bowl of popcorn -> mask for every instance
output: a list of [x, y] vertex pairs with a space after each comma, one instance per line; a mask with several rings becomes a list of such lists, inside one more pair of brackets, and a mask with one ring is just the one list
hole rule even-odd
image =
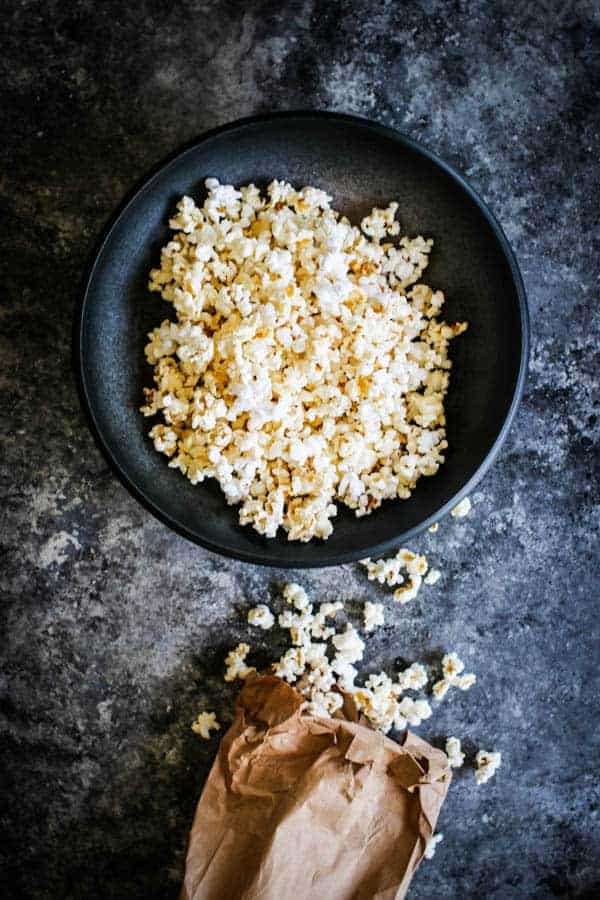
[[523, 389], [528, 353], [528, 317], [525, 293], [515, 258], [501, 229], [482, 201], [451, 167], [403, 135], [363, 119], [330, 113], [290, 113], [241, 121], [206, 134], [149, 175], [114, 215], [93, 255], [80, 305], [75, 345], [83, 403], [98, 443], [129, 490], [166, 525], [209, 549], [250, 562], [289, 567], [332, 565], [378, 554], [397, 546], [453, 509], [487, 471], [507, 434]]

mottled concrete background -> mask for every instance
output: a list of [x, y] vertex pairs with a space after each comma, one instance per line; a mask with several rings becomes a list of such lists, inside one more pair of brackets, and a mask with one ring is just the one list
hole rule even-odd
[[[505, 763], [493, 782], [477, 790], [470, 770], [458, 775], [440, 821], [446, 840], [415, 877], [412, 899], [592, 897], [600, 892], [597, 480], [598, 228], [600, 13], [597, 3], [434, 2], [133, 2], [5, 3], [1, 85], [3, 242], [1, 287], [2, 545], [3, 624], [1, 698], [3, 868], [10, 898], [176, 898], [191, 812], [217, 745], [197, 740], [188, 727], [197, 710], [214, 707], [226, 722], [234, 692], [221, 681], [223, 650], [247, 635], [242, 613], [290, 576], [217, 558], [170, 533], [132, 500], [108, 469], [84, 425], [71, 373], [69, 332], [78, 283], [90, 244], [113, 207], [136, 179], [176, 146], [208, 128], [257, 111], [314, 107], [360, 113], [398, 127], [443, 156], [465, 173], [499, 217], [520, 259], [532, 309], [534, 337], [530, 379], [515, 428], [496, 465], [475, 495], [472, 515], [414, 543], [445, 571], [443, 581], [405, 608], [388, 606], [388, 625], [370, 641], [369, 666], [423, 659], [436, 666], [443, 650], [456, 649], [480, 678], [472, 692], [449, 697], [420, 733], [439, 742], [449, 733], [463, 737], [468, 750], [501, 749]], [[381, 596], [355, 566], [295, 574], [315, 597], [357, 602]], [[251, 638], [262, 663], [283, 645], [283, 637], [263, 632]]]

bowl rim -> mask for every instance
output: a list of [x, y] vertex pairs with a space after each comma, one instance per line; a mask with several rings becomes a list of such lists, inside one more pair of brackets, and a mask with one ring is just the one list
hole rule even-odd
[[[364, 117], [327, 110], [290, 110], [281, 112], [271, 112], [237, 119], [206, 131], [178, 147], [150, 168], [127, 192], [103, 225], [89, 252], [80, 283], [73, 320], [72, 351], [73, 372], [84, 416], [97, 446], [123, 485], [140, 504], [160, 521], [184, 538], [217, 554], [251, 564], [284, 569], [322, 568], [353, 562], [366, 556], [380, 556], [408, 541], [442, 518], [476, 487], [495, 461], [513, 423], [522, 397], [527, 375], [531, 339], [529, 309], [524, 283], [515, 254], [500, 224], [485, 202], [460, 172], [428, 148], [399, 130]], [[267, 544], [264, 551], [248, 552], [220, 544], [199, 536], [166, 513], [132, 479], [115, 457], [98, 424], [86, 382], [83, 343], [85, 315], [88, 295], [98, 262], [118, 222], [139, 195], [150, 188], [156, 177], [176, 161], [194, 151], [198, 146], [226, 133], [247, 127], [287, 119], [327, 119], [360, 127], [393, 141], [428, 159], [447, 174], [474, 202], [490, 226], [508, 263], [518, 298], [521, 333], [521, 349], [519, 369], [510, 406], [501, 429], [486, 456], [470, 478], [456, 494], [433, 514], [424, 519], [417, 525], [362, 551], [350, 551], [334, 554], [330, 559], [300, 560], [294, 558], [293, 551], [296, 542], [289, 541], [290, 555], [289, 562], [269, 553]]]

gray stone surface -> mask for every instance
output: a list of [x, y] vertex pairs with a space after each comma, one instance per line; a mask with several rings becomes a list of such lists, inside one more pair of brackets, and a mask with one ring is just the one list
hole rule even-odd
[[[401, 128], [462, 169], [496, 212], [516, 250], [529, 294], [534, 332], [531, 375], [516, 425], [496, 465], [476, 493], [470, 518], [442, 522], [439, 532], [415, 542], [444, 572], [444, 579], [404, 609], [387, 605], [387, 626], [369, 642], [368, 667], [391, 667], [397, 659], [424, 659], [435, 667], [444, 649], [456, 649], [480, 678], [472, 692], [448, 698], [420, 732], [438, 742], [450, 733], [462, 736], [470, 753], [480, 746], [502, 750], [505, 763], [493, 783], [477, 789], [470, 770], [457, 775], [439, 825], [446, 837], [433, 862], [422, 865], [410, 893], [413, 899], [592, 897], [600, 890], [597, 498], [598, 204], [600, 15], [596, 3], [421, 2], [177, 3], [72, 2], [5, 4], [8, 32], [0, 59], [3, 137], [1, 286], [2, 586], [1, 714], [3, 869], [10, 898], [176, 898], [189, 819], [217, 744], [197, 740], [188, 727], [197, 710], [214, 708], [226, 722], [235, 692], [221, 681], [223, 651], [249, 633], [242, 613], [294, 574], [317, 598], [345, 598], [355, 612], [366, 597], [382, 597], [355, 565], [300, 574], [262, 570], [215, 557], [172, 534], [135, 503], [112, 475], [85, 427], [71, 374], [70, 331], [77, 286], [90, 244], [109, 212], [133, 182], [175, 146], [209, 127], [258, 111], [316, 106], [360, 113]], [[283, 637], [262, 632], [251, 640], [260, 664], [283, 647]]]

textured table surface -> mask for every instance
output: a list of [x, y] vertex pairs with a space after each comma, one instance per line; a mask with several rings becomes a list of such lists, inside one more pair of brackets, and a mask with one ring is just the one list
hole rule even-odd
[[[473, 513], [413, 542], [444, 572], [443, 580], [406, 607], [387, 605], [387, 625], [370, 640], [367, 666], [380, 668], [420, 658], [436, 668], [443, 650], [456, 649], [480, 678], [472, 692], [448, 698], [419, 732], [436, 742], [458, 734], [470, 753], [479, 747], [502, 750], [504, 764], [492, 783], [477, 789], [470, 769], [458, 774], [441, 817], [444, 842], [418, 873], [410, 893], [413, 899], [588, 897], [600, 890], [597, 484], [598, 224], [600, 17], [596, 3], [421, 2], [177, 3], [73, 2], [9, 3], [9, 33], [0, 59], [3, 133], [1, 295], [2, 653], [0, 727], [3, 771], [1, 856], [11, 898], [176, 898], [190, 814], [217, 746], [194, 737], [188, 724], [201, 708], [217, 709], [226, 722], [234, 691], [222, 681], [223, 651], [249, 634], [242, 612], [276, 590], [291, 573], [262, 570], [213, 556], [172, 534], [135, 503], [112, 475], [85, 427], [71, 373], [70, 331], [77, 286], [91, 243], [110, 211], [137, 178], [180, 143], [217, 124], [259, 111], [316, 107], [359, 113], [400, 128], [456, 165], [489, 202], [515, 247], [529, 295], [534, 333], [530, 378], [515, 427], [497, 463], [473, 497]], [[345, 599], [354, 611], [364, 599], [382, 596], [355, 565], [294, 574], [316, 598]], [[282, 635], [250, 635], [262, 663], [284, 646]]]

